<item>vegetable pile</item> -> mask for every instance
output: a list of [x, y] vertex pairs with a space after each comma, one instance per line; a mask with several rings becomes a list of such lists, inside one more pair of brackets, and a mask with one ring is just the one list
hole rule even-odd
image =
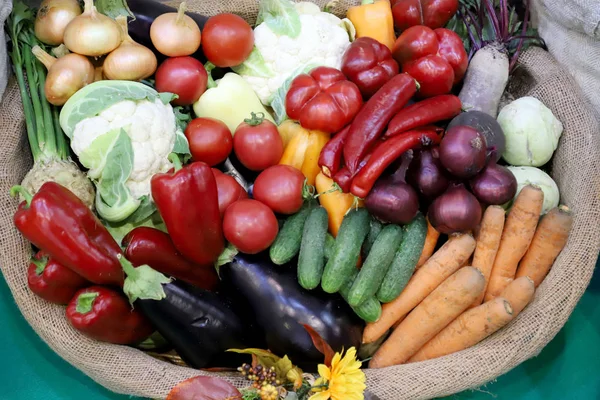
[[[14, 224], [34, 248], [27, 280], [32, 291], [49, 302], [66, 305], [66, 316], [73, 327], [92, 339], [164, 353], [173, 350], [193, 368], [231, 368], [253, 359], [238, 369], [253, 383], [243, 398], [278, 399], [291, 389], [303, 399], [319, 391], [322, 398], [353, 389], [360, 398], [365, 383], [356, 354], [374, 368], [432, 359], [471, 347], [515, 319], [529, 303], [567, 241], [573, 217], [545, 169], [560, 142], [563, 126], [550, 109], [532, 96], [500, 102], [518, 56], [528, 45], [543, 43], [528, 26], [528, 9], [521, 18], [506, 2], [449, 0], [436, 2], [364, 0], [342, 19], [308, 1], [261, 0], [256, 27], [228, 12], [208, 18], [187, 11], [185, 2], [176, 10], [155, 2], [85, 0], [83, 10], [75, 0], [45, 0], [37, 11], [17, 2], [6, 28], [12, 44], [11, 58], [21, 94], [34, 167], [10, 193], [21, 198]], [[212, 386], [234, 397], [237, 389], [202, 379], [175, 387], [170, 399]], [[316, 381], [300, 370], [314, 371], [324, 355], [328, 372]], [[349, 386], [335, 389], [333, 375], [340, 373]], [[343, 356], [347, 371], [334, 367]]]

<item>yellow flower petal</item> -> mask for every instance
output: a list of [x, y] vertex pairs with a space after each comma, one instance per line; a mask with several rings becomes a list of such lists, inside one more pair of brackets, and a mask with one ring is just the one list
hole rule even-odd
[[328, 367], [323, 364], [319, 364], [318, 367], [318, 372], [321, 377], [327, 380], [330, 380], [331, 378], [331, 371]]
[[320, 392], [312, 395], [309, 399], [310, 400], [329, 400], [330, 398], [329, 392], [325, 391], [326, 392]]

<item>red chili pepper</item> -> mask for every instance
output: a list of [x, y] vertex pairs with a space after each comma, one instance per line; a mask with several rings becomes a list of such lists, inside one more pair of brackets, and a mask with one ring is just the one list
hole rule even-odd
[[414, 26], [404, 31], [397, 39], [392, 52], [394, 59], [400, 64], [402, 71], [408, 73], [419, 82], [420, 86], [418, 97], [430, 97], [449, 93], [453, 85], [461, 81], [466, 71], [468, 64], [468, 57], [461, 39], [455, 32], [444, 28], [440, 28], [433, 30], [425, 26]]
[[398, 0], [393, 3], [392, 12], [395, 26], [402, 32], [409, 28], [416, 25], [424, 25], [433, 29], [443, 27], [454, 15], [458, 11], [459, 4], [459, 0]]
[[132, 309], [126, 297], [117, 291], [101, 286], [92, 286], [78, 291], [69, 303], [66, 310], [66, 316], [73, 327], [85, 335], [93, 339], [105, 342], [124, 345], [137, 343], [147, 338], [154, 330], [151, 324], [141, 312], [136, 309]]
[[194, 162], [182, 168], [177, 156], [173, 155], [169, 157], [175, 166], [174, 170], [153, 176], [151, 182], [152, 195], [158, 210], [164, 221], [172, 241], [178, 251], [187, 259], [197, 264], [204, 266], [210, 265], [217, 259], [224, 247], [224, 241], [221, 217], [219, 212], [218, 193], [216, 181], [211, 168], [203, 162]]
[[45, 251], [39, 251], [31, 260], [28, 269], [28, 286], [32, 292], [47, 301], [53, 303], [62, 305], [67, 304], [78, 290], [90, 284], [89, 282], [76, 273], [52, 259]]
[[367, 99], [374, 95], [384, 84], [399, 73], [399, 67], [396, 61], [392, 57], [390, 49], [385, 45], [370, 37], [360, 37], [353, 42], [348, 48], [343, 56], [341, 69], [348, 79], [356, 84], [360, 90], [364, 98]]
[[390, 122], [383, 138], [389, 138], [406, 131], [453, 118], [461, 113], [462, 104], [459, 98], [453, 95], [440, 95], [416, 103], [405, 108], [398, 112]]
[[421, 145], [426, 145], [437, 144], [441, 140], [440, 129], [435, 127], [426, 127], [410, 131], [385, 141], [380, 142], [371, 154], [370, 159], [352, 181], [351, 189], [351, 193], [356, 196], [362, 198], [366, 197], [374, 185], [377, 180], [390, 165], [404, 153]]
[[11, 195], [22, 194], [26, 200], [20, 204], [18, 209], [14, 216], [14, 224], [24, 237], [35, 245], [39, 249], [43, 250], [59, 263], [75, 272], [92, 283], [111, 285], [123, 285], [124, 275], [118, 256], [122, 253], [119, 246], [99, 220], [78, 197], [66, 188], [54, 182], [46, 182], [33, 197], [24, 188], [17, 186], [12, 188]]
[[331, 178], [338, 172], [341, 166], [342, 160], [343, 147], [347, 137], [351, 125], [348, 125], [329, 140], [322, 149], [319, 157], [318, 164], [325, 176]]
[[189, 283], [202, 289], [211, 290], [215, 288], [218, 282], [218, 277], [215, 270], [212, 266], [203, 266], [197, 265], [187, 260], [178, 252], [168, 234], [157, 229], [149, 227], [137, 227], [127, 234], [123, 240], [122, 246], [126, 247], [125, 253], [128, 260], [136, 267], [145, 264], [158, 271]]
[[417, 89], [415, 80], [407, 74], [401, 74], [396, 76], [389, 81], [373, 96], [369, 99], [356, 116], [350, 127], [346, 141], [344, 145], [343, 154], [345, 165], [352, 174], [356, 174], [360, 162], [376, 142], [394, 115], [399, 112], [415, 93]]
[[339, 131], [352, 120], [362, 106], [362, 96], [356, 84], [348, 81], [342, 72], [336, 69], [328, 67], [317, 67], [308, 74], [301, 74], [293, 80], [286, 96], [286, 111], [289, 118], [299, 121], [301, 126], [310, 130], [318, 130], [328, 133], [334, 133]]

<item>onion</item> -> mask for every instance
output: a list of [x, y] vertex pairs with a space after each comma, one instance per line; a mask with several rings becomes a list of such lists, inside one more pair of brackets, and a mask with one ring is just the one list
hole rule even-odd
[[502, 205], [513, 199], [516, 194], [518, 185], [515, 176], [508, 168], [498, 165], [492, 160], [483, 171], [470, 181], [471, 188], [475, 196], [482, 202], [491, 205]]
[[76, 17], [82, 13], [78, 0], [44, 0], [41, 4], [36, 16], [34, 26], [35, 36], [42, 42], [49, 45], [56, 46], [63, 43], [63, 38], [66, 26]]
[[127, 20], [126, 16], [119, 16], [116, 20], [121, 28], [124, 39], [120, 46], [109, 54], [106, 58], [103, 64], [103, 73], [106, 78], [112, 80], [128, 80], [137, 81], [151, 76], [157, 70], [157, 59], [154, 53], [146, 47], [134, 41], [128, 33]]
[[430, 206], [428, 212], [428, 218], [433, 227], [440, 233], [447, 234], [472, 231], [479, 225], [482, 215], [482, 209], [480, 203], [474, 195], [467, 191], [463, 184], [453, 184], [448, 190], [434, 201]]
[[196, 22], [190, 17], [185, 15], [186, 7], [186, 3], [182, 2], [177, 13], [173, 12], [163, 14], [156, 18], [151, 25], [150, 30], [150, 36], [152, 43], [157, 50], [164, 55], [169, 57], [186, 56], [191, 55], [199, 49], [201, 42], [201, 34], [200, 29]]
[[450, 122], [447, 129], [449, 129], [455, 126], [468, 126], [472, 127], [482, 134], [485, 138], [488, 151], [496, 157], [492, 157], [497, 161], [500, 159], [505, 149], [505, 135], [500, 125], [494, 117], [484, 112], [476, 110], [469, 110], [471, 111], [461, 113]]
[[48, 70], [44, 89], [48, 102], [54, 105], [62, 105], [77, 91], [88, 84], [94, 82], [95, 74], [95, 69], [91, 62], [84, 56], [77, 54], [71, 53], [57, 59], [53, 57], [36, 45], [32, 48], [32, 52], [38, 60], [44, 64]]
[[97, 57], [109, 53], [119, 46], [122, 40], [121, 30], [117, 23], [112, 19], [98, 12], [93, 4], [93, 0], [84, 0], [84, 12], [72, 20], [67, 26], [64, 33], [64, 43], [70, 51], [78, 54]]
[[416, 216], [419, 207], [418, 196], [414, 189], [407, 184], [391, 177], [387, 177], [378, 180], [368, 195], [365, 200], [365, 206], [372, 215], [383, 222], [399, 224], [405, 224], [409, 222]]
[[473, 177], [484, 168], [487, 158], [486, 153], [486, 141], [482, 134], [472, 127], [464, 126], [455, 126], [447, 131], [440, 144], [439, 152], [441, 164], [454, 176], [465, 179]]
[[446, 175], [446, 172], [439, 160], [439, 148], [435, 147], [430, 149], [426, 149], [416, 152], [407, 172], [407, 182], [417, 189], [421, 194], [427, 198], [431, 199], [436, 197], [443, 193], [448, 187], [450, 182]]

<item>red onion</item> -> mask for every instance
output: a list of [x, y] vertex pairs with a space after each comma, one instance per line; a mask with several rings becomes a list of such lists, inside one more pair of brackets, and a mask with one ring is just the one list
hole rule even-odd
[[482, 134], [485, 138], [488, 151], [488, 158], [494, 157], [495, 160], [498, 161], [505, 149], [505, 136], [501, 127], [495, 118], [484, 112], [476, 110], [469, 110], [471, 111], [461, 113], [450, 122], [447, 129], [457, 126], [463, 125], [470, 126], [474, 128]]
[[518, 184], [516, 178], [508, 168], [498, 165], [492, 160], [484, 170], [474, 178], [470, 180], [470, 186], [475, 196], [482, 202], [491, 205], [502, 205], [513, 199], [516, 194]]
[[439, 149], [436, 147], [430, 149], [426, 149], [416, 152], [407, 172], [407, 182], [417, 189], [424, 197], [432, 199], [442, 194], [448, 187], [450, 182], [447, 177], [444, 169], [439, 160]]
[[373, 188], [365, 199], [365, 205], [368, 211], [375, 217], [383, 222], [399, 224], [405, 224], [409, 222], [416, 216], [419, 206], [418, 196], [414, 189], [406, 183], [396, 180], [390, 176], [377, 181]]
[[487, 157], [486, 141], [484, 136], [474, 128], [466, 126], [455, 126], [447, 131], [440, 145], [440, 161], [445, 168], [456, 177], [465, 179], [473, 177], [483, 169], [485, 165]]
[[480, 203], [474, 195], [467, 191], [463, 184], [453, 184], [446, 192], [435, 200], [429, 207], [428, 216], [430, 222], [435, 229], [440, 233], [447, 234], [471, 231], [479, 225], [482, 215], [482, 209]]

